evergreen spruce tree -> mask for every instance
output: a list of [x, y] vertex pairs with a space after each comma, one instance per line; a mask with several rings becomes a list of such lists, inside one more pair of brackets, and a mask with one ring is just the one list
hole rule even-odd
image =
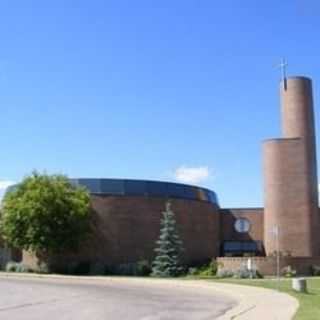
[[183, 250], [183, 246], [178, 233], [174, 213], [171, 209], [171, 204], [169, 200], [166, 204], [166, 210], [162, 212], [163, 216], [161, 223], [160, 235], [158, 240], [156, 241], [157, 247], [155, 250], [156, 254], [155, 260], [153, 261], [152, 268], [152, 275], [160, 277], [174, 277], [178, 276], [182, 273], [183, 269], [181, 262], [181, 254]]

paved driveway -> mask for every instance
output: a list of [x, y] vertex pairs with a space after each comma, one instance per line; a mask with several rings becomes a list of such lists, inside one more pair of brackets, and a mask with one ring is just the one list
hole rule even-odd
[[200, 288], [195, 288], [174, 282], [165, 284], [155, 281], [142, 280], [138, 281], [87, 280], [33, 279], [2, 279], [0, 281], [0, 319], [7, 320], [86, 320], [185, 320], [211, 320], [216, 318], [227, 310], [235, 306], [236, 302], [229, 297], [221, 295], [213, 290], [207, 290]]

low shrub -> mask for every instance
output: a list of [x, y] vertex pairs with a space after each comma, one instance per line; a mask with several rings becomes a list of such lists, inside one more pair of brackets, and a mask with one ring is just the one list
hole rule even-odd
[[105, 266], [104, 271], [105, 269], [105, 275], [109, 275], [130, 276], [148, 276], [152, 273], [152, 268], [151, 263], [147, 260], [140, 260], [140, 261], [133, 263], [128, 263], [117, 265], [109, 265]]
[[121, 264], [116, 267], [115, 270], [117, 275], [127, 276], [131, 276], [135, 275], [135, 273], [136, 267], [134, 263], [124, 263], [126, 264]]
[[320, 276], [320, 266], [318, 265], [312, 265], [311, 268], [311, 275], [314, 276]]
[[66, 264], [61, 265], [57, 264], [59, 265], [53, 264], [55, 265], [50, 265], [50, 268], [48, 268], [49, 273], [62, 274], [71, 274], [71, 269], [70, 265], [64, 265]]
[[219, 269], [216, 275], [219, 278], [230, 278], [234, 276], [234, 272], [230, 270], [224, 269]]
[[89, 274], [92, 275], [105, 275], [105, 265], [103, 263], [99, 262], [95, 262], [90, 265], [90, 269]]
[[234, 273], [233, 277], [235, 278], [242, 279], [258, 279], [263, 277], [259, 272], [259, 271], [254, 269], [252, 270], [248, 270], [247, 268], [243, 268], [241, 269], [240, 269], [235, 272]]
[[199, 268], [194, 267], [190, 267], [188, 270], [188, 275], [194, 276], [199, 275]]
[[5, 271], [8, 272], [16, 272], [16, 264], [18, 263], [13, 262], [9, 262], [6, 264]]
[[19, 263], [11, 261], [7, 263], [6, 266], [5, 270], [8, 272], [28, 273], [33, 272], [32, 268], [22, 263]]
[[105, 265], [104, 270], [104, 275], [110, 275], [108, 276], [112, 275], [116, 275], [115, 271], [115, 267], [109, 265]]
[[75, 262], [68, 265], [67, 269], [67, 273], [73, 275], [87, 275], [90, 273], [91, 263], [88, 261], [83, 261], [79, 262]]
[[214, 260], [212, 260], [207, 266], [200, 271], [200, 275], [203, 276], [215, 276], [217, 272], [218, 268], [218, 265], [216, 261]]
[[45, 262], [41, 262], [38, 266], [37, 271], [35, 272], [42, 274], [46, 274], [50, 273], [50, 269], [48, 264]]
[[79, 262], [77, 261], [67, 263], [69, 264], [55, 266], [53, 270], [55, 273], [75, 275], [108, 275], [131, 276], [146, 276], [150, 275], [151, 271], [151, 265], [149, 261], [145, 260], [141, 260], [135, 263], [125, 263], [117, 265], [107, 265], [102, 262], [93, 262], [84, 260]]
[[137, 262], [136, 265], [135, 275], [140, 276], [148, 276], [150, 275], [152, 271], [152, 267], [149, 261], [147, 260], [141, 260]]
[[247, 279], [251, 278], [252, 274], [252, 271], [250, 271], [247, 269], [240, 269], [235, 271], [233, 277], [239, 279]]
[[238, 279], [258, 279], [263, 278], [263, 275], [256, 269], [254, 269], [250, 270], [245, 267], [244, 267], [234, 271], [233, 271], [225, 269], [219, 269], [217, 273], [217, 277], [220, 278], [228, 278], [232, 277]]
[[289, 265], [285, 267], [281, 270], [281, 275], [285, 277], [290, 278], [295, 277], [297, 275], [297, 271], [294, 269]]
[[132, 276], [136, 275], [136, 264], [134, 263], [122, 263], [124, 264], [114, 265], [109, 265], [105, 266], [105, 274], [108, 275], [130, 276]]
[[214, 260], [211, 261], [211, 262], [202, 266], [198, 267], [190, 267], [188, 270], [188, 275], [190, 275], [197, 276], [195, 275], [202, 276], [208, 276], [206, 277], [212, 276], [216, 276], [218, 268], [218, 263]]

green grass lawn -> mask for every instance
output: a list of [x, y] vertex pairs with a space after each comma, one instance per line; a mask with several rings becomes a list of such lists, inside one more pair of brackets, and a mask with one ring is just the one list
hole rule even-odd
[[[307, 278], [308, 292], [304, 294], [300, 293], [297, 293], [291, 289], [291, 279], [282, 279], [280, 283], [280, 291], [287, 293], [293, 296], [299, 300], [300, 306], [293, 320], [320, 320], [320, 277], [315, 277], [313, 278]], [[215, 278], [214, 281], [247, 285], [254, 286], [262, 287], [272, 289], [277, 289], [277, 281], [269, 279], [253, 280], [243, 279], [219, 279]]]

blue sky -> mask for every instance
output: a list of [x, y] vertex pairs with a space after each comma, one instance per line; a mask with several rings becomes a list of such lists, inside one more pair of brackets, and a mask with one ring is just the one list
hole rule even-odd
[[[224, 1], [204, 0], [157, 0], [25, 1], [3, 0], [0, 4], [0, 102], [1, 114], [0, 143], [1, 147], [0, 186], [20, 179], [34, 169], [45, 170], [50, 173], [64, 173], [72, 177], [104, 177], [154, 179], [174, 181], [178, 178], [208, 187], [217, 191], [222, 207], [262, 206], [261, 140], [280, 135], [278, 91], [279, 70], [275, 67], [283, 56], [289, 61], [289, 75], [308, 75], [314, 79], [316, 105], [320, 104], [320, 41], [320, 2], [315, 0]], [[316, 117], [318, 122], [320, 111], [316, 108]]]

